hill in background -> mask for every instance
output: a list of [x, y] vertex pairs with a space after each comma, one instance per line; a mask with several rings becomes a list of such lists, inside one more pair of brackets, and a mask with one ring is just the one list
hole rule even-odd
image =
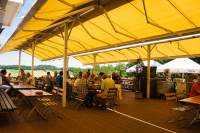
[[[49, 65], [38, 65], [37, 67], [36, 65], [34, 69], [37, 70], [58, 70], [62, 69], [55, 66]], [[18, 70], [18, 68], [19, 70], [18, 65], [0, 65], [0, 69], [11, 69]], [[31, 70], [31, 66], [26, 66], [22, 65], [21, 68], [25, 70]]]

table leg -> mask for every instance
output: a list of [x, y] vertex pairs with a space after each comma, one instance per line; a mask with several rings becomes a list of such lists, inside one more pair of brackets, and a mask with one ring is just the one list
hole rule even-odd
[[33, 112], [36, 111], [39, 116], [43, 119], [46, 120], [47, 118], [46, 119], [45, 114], [44, 116], [38, 107], [36, 107], [40, 104], [38, 103], [36, 103], [36, 104], [31, 110], [28, 114], [27, 117], [27, 119], [29, 119]]
[[200, 121], [200, 115], [199, 111], [200, 111], [198, 108], [195, 112], [195, 116], [191, 122], [190, 121], [190, 125], [191, 125], [199, 121]]
[[34, 106], [28, 114], [27, 117], [28, 120], [36, 108], [36, 106]]

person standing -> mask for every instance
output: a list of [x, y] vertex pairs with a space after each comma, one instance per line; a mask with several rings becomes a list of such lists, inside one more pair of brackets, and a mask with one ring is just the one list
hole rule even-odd
[[0, 71], [0, 77], [1, 77], [0, 81], [1, 79], [0, 83], [1, 81], [0, 89], [2, 89], [9, 94], [10, 94], [13, 87], [12, 86], [10, 83], [9, 79], [6, 77], [7, 72], [6, 69], [4, 69]]
[[52, 78], [50, 72], [47, 72], [47, 74], [45, 78], [45, 84], [46, 90], [47, 92], [51, 92], [53, 88]]
[[54, 76], [53, 74], [52, 81], [53, 85], [57, 84], [56, 83], [56, 78], [58, 74], [57, 71], [54, 71]]
[[63, 86], [63, 71], [60, 71], [58, 76], [56, 78], [55, 83], [56, 81], [56, 86], [60, 88], [64, 87]]
[[197, 79], [197, 82], [193, 83], [189, 96], [189, 97], [193, 97], [199, 95], [200, 95], [200, 74]]

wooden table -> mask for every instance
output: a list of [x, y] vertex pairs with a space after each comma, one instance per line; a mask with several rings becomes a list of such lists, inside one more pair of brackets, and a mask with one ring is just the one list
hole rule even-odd
[[[38, 106], [40, 103], [41, 102], [37, 100], [37, 98], [41, 98], [49, 96], [51, 96], [53, 95], [49, 93], [42, 90], [28, 89], [30, 90], [18, 90], [24, 97], [23, 99], [28, 103], [32, 104], [33, 107], [32, 108], [30, 112], [28, 113], [27, 118], [29, 118], [35, 110], [43, 119], [46, 119], [44, 115], [40, 110], [39, 106]], [[37, 92], [41, 92], [43, 94], [37, 94]], [[36, 102], [32, 102], [33, 100], [38, 101]]]
[[[20, 93], [27, 97], [42, 97], [47, 96], [51, 96], [53, 95], [49, 93], [42, 90], [39, 90], [31, 89], [29, 90], [19, 90]], [[42, 92], [42, 95], [39, 95], [35, 93], [38, 92]]]
[[191, 104], [196, 105], [200, 105], [200, 96], [193, 96], [195, 97], [186, 98], [179, 101], [182, 102]]
[[20, 90], [31, 89], [36, 89], [36, 87], [31, 85], [19, 85], [21, 84], [18, 85], [14, 84], [12, 85], [14, 89]]
[[190, 125], [198, 121], [200, 121], [200, 96], [193, 96], [195, 97], [186, 98], [178, 101], [189, 104], [195, 107], [195, 112], [196, 112], [195, 116], [191, 122], [190, 121]]

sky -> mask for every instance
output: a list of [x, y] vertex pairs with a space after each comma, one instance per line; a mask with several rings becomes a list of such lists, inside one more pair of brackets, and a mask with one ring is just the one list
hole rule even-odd
[[[7, 41], [12, 34], [23, 19], [34, 4], [36, 0], [24, 0], [24, 3], [12, 23], [11, 26], [7, 27], [3, 27], [5, 28], [3, 32], [0, 35], [0, 46], [3, 46]], [[15, 52], [12, 52], [0, 54], [0, 65], [16, 65], [18, 64], [19, 56], [19, 52], [17, 51], [13, 51]], [[63, 60], [61, 59], [59, 59], [51, 61], [47, 61], [43, 62], [37, 59], [35, 59], [35, 65], [53, 65], [57, 67], [62, 67], [63, 65]], [[21, 60], [21, 65], [31, 65], [31, 56], [25, 53], [22, 53]], [[80, 62], [72, 57], [70, 57], [69, 60], [69, 67], [79, 67], [83, 68], [88, 66], [83, 66]]]

